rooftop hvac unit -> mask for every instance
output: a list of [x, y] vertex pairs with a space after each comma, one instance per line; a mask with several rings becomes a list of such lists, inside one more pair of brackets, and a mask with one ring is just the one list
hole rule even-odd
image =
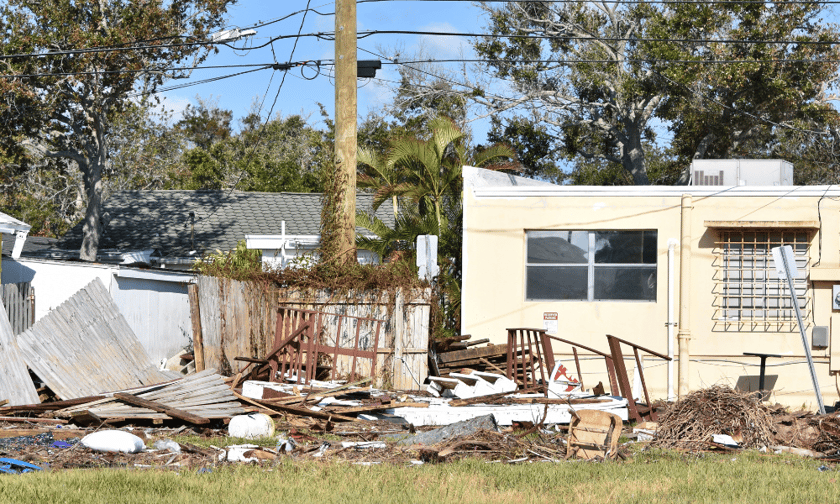
[[777, 159], [765, 160], [723, 159], [712, 159], [708, 160], [694, 160], [691, 165], [691, 185], [702, 186], [793, 186], [793, 165], [789, 162]]

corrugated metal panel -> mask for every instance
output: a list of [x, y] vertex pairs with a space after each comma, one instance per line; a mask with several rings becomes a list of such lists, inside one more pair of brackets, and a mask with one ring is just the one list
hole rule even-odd
[[111, 280], [111, 296], [134, 333], [154, 362], [159, 362], [163, 359], [168, 359], [190, 344], [192, 335], [189, 301], [186, 283], [172, 282], [137, 278], [115, 277]]
[[4, 310], [0, 310], [0, 378], [0, 401], [8, 400], [10, 405], [16, 405], [35, 404], [40, 402], [38, 395], [19, 350], [10, 324]]
[[17, 340], [25, 362], [62, 400], [99, 394], [103, 392], [159, 383], [171, 379], [171, 375], [159, 371], [128, 325], [100, 280], [96, 279], [41, 319], [31, 328], [19, 335]]

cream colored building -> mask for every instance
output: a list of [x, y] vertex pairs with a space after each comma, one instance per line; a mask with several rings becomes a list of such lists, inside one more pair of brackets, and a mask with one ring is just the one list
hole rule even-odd
[[[836, 374], [840, 372], [840, 284], [840, 186], [701, 186], [667, 187], [498, 186], [471, 183], [473, 168], [465, 168], [462, 315], [462, 333], [505, 344], [509, 327], [548, 327], [551, 334], [608, 352], [606, 334], [612, 334], [665, 355], [674, 355], [674, 364], [649, 356], [644, 359], [646, 383], [656, 399], [679, 393], [680, 336], [688, 343], [684, 378], [688, 391], [719, 384], [757, 390], [760, 358], [745, 356], [745, 352], [779, 354], [781, 358], [767, 358], [766, 388], [772, 388], [771, 400], [794, 406], [817, 407], [798, 325], [786, 281], [778, 279], [770, 249], [779, 245], [791, 245], [804, 278], [796, 281], [796, 290], [824, 402], [829, 407], [839, 400]], [[602, 360], [581, 354], [586, 388], [607, 380]], [[555, 344], [554, 353], [567, 359], [570, 348]], [[626, 365], [631, 371], [635, 364], [631, 356]]]

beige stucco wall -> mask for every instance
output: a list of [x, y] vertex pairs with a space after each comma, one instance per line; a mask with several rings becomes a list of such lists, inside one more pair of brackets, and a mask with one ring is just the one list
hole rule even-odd
[[[808, 320], [807, 337], [814, 325], [829, 326], [832, 338], [840, 338], [840, 312], [831, 312], [832, 285], [840, 283], [840, 189], [829, 187], [787, 188], [613, 188], [494, 188], [466, 189], [464, 196], [464, 258], [462, 305], [462, 332], [497, 343], [506, 343], [507, 327], [543, 327], [544, 312], [558, 312], [558, 336], [608, 352], [605, 334], [613, 334], [663, 354], [668, 354], [668, 240], [681, 238], [681, 194], [692, 194], [691, 225], [691, 267], [690, 284], [690, 359], [689, 385], [691, 390], [715, 384], [735, 385], [742, 376], [758, 376], [758, 358], [744, 358], [743, 351], [783, 354], [783, 359], [768, 359], [767, 380], [775, 378], [773, 399], [791, 405], [816, 404], [800, 335], [796, 328], [782, 332], [750, 331], [724, 332], [714, 319], [714, 244], [718, 230], [706, 226], [706, 221], [807, 221], [820, 224], [821, 232], [813, 231], [809, 253], [812, 267], [809, 283], [813, 312]], [[525, 300], [526, 230], [626, 230], [657, 230], [657, 294], [655, 302], [600, 302], [572, 301], [542, 302]], [[840, 341], [831, 340], [835, 359], [831, 360], [832, 350], [812, 350], [825, 404], [830, 406], [839, 399], [830, 369], [840, 369]], [[661, 359], [646, 358], [646, 379], [655, 398], [667, 397], [667, 367]], [[584, 383], [588, 387], [606, 379], [601, 360], [584, 359]], [[676, 245], [674, 268], [675, 319], [679, 319], [680, 245]], [[673, 330], [673, 349], [677, 354], [677, 329]], [[554, 351], [562, 357], [569, 349], [557, 346]], [[677, 389], [677, 368], [674, 364], [673, 389]], [[628, 370], [635, 365], [628, 360]]]

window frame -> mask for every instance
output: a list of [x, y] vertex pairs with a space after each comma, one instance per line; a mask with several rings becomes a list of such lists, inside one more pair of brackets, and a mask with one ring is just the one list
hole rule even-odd
[[717, 230], [714, 254], [714, 287], [713, 316], [714, 330], [720, 332], [791, 333], [799, 331], [794, 307], [791, 302], [787, 280], [778, 278], [772, 258], [771, 249], [776, 246], [792, 245], [798, 269], [804, 269], [805, 276], [793, 280], [798, 302], [806, 327], [811, 325], [812, 297], [810, 278], [810, 248], [814, 230], [807, 228], [790, 227], [786, 228], [723, 228]]
[[[656, 303], [658, 298], [659, 254], [659, 238], [657, 229], [525, 229], [524, 294], [526, 302], [620, 302], [641, 303]], [[529, 268], [540, 268], [542, 267], [555, 267], [586, 268], [587, 274], [586, 299], [580, 298], [571, 299], [553, 298], [535, 298], [529, 297]], [[612, 233], [610, 232], [645, 233], [653, 233], [655, 245], [653, 254], [655, 259], [653, 263], [601, 263], [597, 262], [596, 238], [598, 233]], [[575, 263], [571, 262], [563, 263], [533, 263], [529, 262], [530, 233], [553, 233], [551, 232], [564, 233], [587, 233], [587, 263]], [[629, 270], [650, 270], [654, 276], [653, 295], [651, 299], [635, 299], [599, 298], [595, 296], [596, 284], [596, 269], [607, 269], [610, 268], [623, 268]], [[645, 238], [643, 233], [642, 240], [643, 247]]]

